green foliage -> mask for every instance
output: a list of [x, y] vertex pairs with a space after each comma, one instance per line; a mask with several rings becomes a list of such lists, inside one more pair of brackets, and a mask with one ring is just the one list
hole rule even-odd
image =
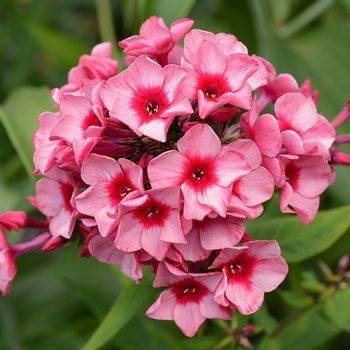
[[131, 280], [127, 286], [125, 286], [107, 314], [84, 347], [83, 350], [93, 350], [101, 348], [103, 345], [116, 335], [135, 315], [138, 312], [144, 311], [143, 309], [147, 302], [150, 302], [150, 296], [154, 295], [155, 293], [150, 284], [145, 280], [142, 281], [144, 282], [139, 285], [134, 284]]
[[23, 163], [23, 164], [29, 175], [32, 179], [33, 164], [32, 160], [33, 154], [33, 147], [32, 142], [33, 134], [38, 125], [38, 115], [44, 111], [52, 110], [53, 106], [49, 94], [49, 89], [44, 87], [40, 88], [26, 87], [22, 87], [12, 92], [5, 101], [0, 112], [0, 119], [11, 141]]
[[276, 239], [280, 245], [284, 256], [288, 262], [298, 262], [311, 257], [325, 250], [338, 240], [340, 236], [347, 232], [350, 226], [350, 206], [341, 207], [341, 208], [320, 212], [312, 224], [308, 225], [302, 224], [299, 219], [295, 217], [279, 218], [261, 222], [260, 220], [250, 222], [248, 226], [248, 231], [257, 239]]

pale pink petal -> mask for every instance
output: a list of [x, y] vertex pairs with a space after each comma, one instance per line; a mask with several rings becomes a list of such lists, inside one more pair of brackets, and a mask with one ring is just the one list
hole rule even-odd
[[187, 73], [185, 69], [177, 65], [171, 64], [169, 65], [168, 65], [163, 68], [164, 80], [164, 84], [163, 86], [164, 92], [170, 102], [172, 102], [178, 92], [178, 90], [181, 86], [181, 84], [184, 80], [186, 77]]
[[295, 192], [289, 204], [297, 214], [302, 222], [305, 224], [309, 224], [312, 222], [316, 215], [318, 211], [320, 199], [319, 197], [312, 198], [308, 198], [304, 197], [298, 193], [296, 192]]
[[193, 27], [194, 23], [194, 21], [188, 18], [183, 18], [175, 21], [171, 23], [170, 30], [171, 34], [175, 43], [182, 39], [189, 30]]
[[283, 130], [284, 129], [288, 129], [292, 127], [295, 131], [299, 132], [303, 132], [307, 130], [313, 126], [317, 122], [318, 116], [314, 103], [311, 98], [306, 97], [300, 93], [287, 93], [282, 96], [276, 101], [275, 108], [276, 116]]
[[156, 276], [153, 282], [153, 287], [157, 288], [158, 287], [163, 287], [167, 286], [172, 285], [182, 280], [183, 280], [183, 275], [186, 275], [186, 273], [181, 274], [175, 273], [173, 273], [169, 270], [170, 264], [166, 264], [164, 262], [160, 263], [159, 263], [156, 274]]
[[152, 304], [146, 312], [146, 315], [149, 317], [160, 320], [172, 320], [173, 318], [173, 311], [175, 307], [177, 300], [176, 295], [170, 290], [164, 290], [160, 295], [156, 301]]
[[50, 219], [49, 225], [50, 233], [54, 236], [61, 236], [68, 239], [71, 237], [75, 225], [76, 217], [76, 213], [73, 211], [68, 210], [65, 208], [63, 208], [58, 215], [57, 215]]
[[184, 304], [177, 303], [174, 309], [173, 314], [174, 320], [176, 324], [187, 337], [193, 337], [198, 331], [200, 327], [203, 323], [205, 319], [201, 313], [198, 303], [190, 301]]
[[119, 223], [117, 235], [114, 243], [117, 248], [126, 252], [131, 252], [139, 250], [142, 248], [141, 239], [142, 230], [143, 226], [142, 223], [137, 220], [132, 213], [124, 214]]
[[258, 118], [254, 126], [254, 139], [261, 153], [266, 156], [270, 157], [274, 157], [278, 155], [281, 149], [282, 143], [282, 139], [278, 123], [275, 117], [270, 114], [264, 114]]
[[242, 280], [238, 278], [233, 279], [231, 278], [228, 283], [226, 291], [226, 296], [229, 301], [236, 306], [239, 312], [245, 315], [251, 314], [257, 311], [261, 306], [263, 302], [264, 296], [264, 291], [256, 286], [251, 282], [246, 280]]
[[221, 147], [221, 143], [219, 137], [215, 133], [211, 127], [206, 124], [197, 124], [188, 130], [182, 138], [178, 140], [177, 145], [178, 151], [190, 159], [199, 160], [204, 159], [209, 161], [215, 158], [220, 151]]
[[286, 130], [282, 132], [282, 134], [283, 144], [286, 149], [288, 153], [292, 154], [296, 154], [296, 155], [304, 153], [304, 149], [303, 142], [299, 134], [292, 130]]
[[277, 288], [284, 279], [288, 272], [288, 265], [282, 257], [276, 258], [269, 258], [260, 260], [256, 262], [253, 268], [252, 274], [249, 278], [253, 284], [261, 289], [265, 292], [269, 292]]
[[229, 56], [225, 73], [225, 78], [233, 92], [234, 91], [239, 90], [246, 83], [247, 79], [253, 75], [259, 68], [259, 66], [255, 59], [249, 55], [236, 53]]
[[270, 199], [274, 192], [274, 180], [270, 172], [263, 167], [260, 166], [246, 175], [241, 178], [238, 182], [233, 185], [234, 191], [247, 206], [254, 206], [262, 203]]
[[201, 241], [200, 243], [199, 225], [194, 224], [192, 230], [186, 235], [187, 243], [183, 244], [175, 244], [176, 249], [180, 252], [185, 259], [189, 261], [194, 261], [194, 262], [203, 260], [209, 257], [211, 252], [209, 250], [205, 250], [202, 246]]
[[149, 137], [150, 138], [161, 142], [165, 142], [167, 139], [167, 133], [169, 128], [172, 121], [175, 116], [166, 118], [156, 117], [149, 120], [145, 121], [138, 127], [138, 131], [142, 134]]
[[163, 260], [169, 248], [169, 243], [165, 242], [161, 240], [161, 236], [163, 231], [163, 227], [154, 225], [150, 227], [144, 227], [142, 231], [141, 240], [141, 244], [143, 249], [148, 253], [159, 261]]
[[228, 216], [224, 218], [219, 217], [212, 219], [207, 218], [202, 222], [198, 224], [200, 234], [201, 244], [205, 250], [212, 250], [232, 247], [239, 242], [242, 237], [244, 233], [244, 221], [242, 220]]
[[207, 186], [197, 193], [198, 202], [201, 204], [206, 206], [210, 208], [214, 211], [219, 215], [225, 217], [230, 198], [231, 192], [231, 187], [225, 188], [214, 184]]
[[224, 307], [220, 305], [215, 301], [214, 300], [212, 295], [205, 297], [199, 302], [199, 306], [201, 314], [207, 319], [223, 319], [227, 320], [231, 319], [231, 315], [227, 308], [224, 308]]
[[179, 212], [175, 210], [170, 210], [162, 228], [161, 236], [161, 240], [166, 242], [175, 243], [185, 243], [187, 242], [182, 228], [181, 223]]
[[187, 169], [191, 166], [189, 160], [180, 153], [176, 151], [172, 150], [163, 153], [155, 158], [151, 160], [148, 166], [148, 174], [151, 184], [152, 188], [162, 188], [174, 186], [178, 186], [184, 181], [184, 177]]
[[220, 51], [215, 44], [210, 41], [204, 40], [201, 44], [197, 53], [197, 59], [194, 63], [194, 67], [196, 71], [204, 75], [211, 76], [216, 76], [218, 80], [223, 76], [226, 68], [226, 60], [224, 55]]

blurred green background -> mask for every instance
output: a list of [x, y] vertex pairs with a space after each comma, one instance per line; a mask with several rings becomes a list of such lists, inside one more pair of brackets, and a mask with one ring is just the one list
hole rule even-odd
[[[118, 315], [104, 322], [104, 337], [108, 342], [91, 341], [85, 349], [101, 348], [106, 349], [239, 349], [239, 334], [237, 330], [248, 322], [255, 322], [256, 332], [251, 338], [252, 348], [266, 350], [321, 350], [350, 349], [350, 289], [344, 280], [339, 281], [339, 270], [334, 274], [339, 258], [350, 253], [349, 227], [350, 223], [350, 190], [349, 169], [338, 168], [337, 181], [324, 196], [321, 207], [326, 211], [309, 228], [305, 228], [293, 219], [280, 219], [276, 197], [267, 208], [263, 217], [248, 228], [258, 238], [280, 238], [283, 252], [290, 264], [290, 273], [281, 290], [268, 296], [265, 307], [253, 317], [235, 317], [231, 325], [209, 321], [195, 340], [186, 340], [173, 324], [146, 319], [143, 315], [149, 302], [150, 287], [132, 288], [117, 270], [88, 259], [79, 259], [79, 248], [73, 245], [52, 254], [34, 254], [19, 259], [19, 272], [9, 298], [0, 298], [0, 349], [51, 349], [82, 349], [124, 287], [124, 296], [130, 294], [133, 299], [125, 298], [110, 312]], [[232, 33], [248, 46], [250, 53], [256, 53], [270, 60], [280, 72], [291, 72], [301, 84], [304, 79], [311, 78], [314, 88], [320, 92], [319, 111], [331, 119], [338, 113], [350, 96], [350, 0], [177, 0], [0, 0], [0, 94], [1, 112], [0, 139], [0, 210], [26, 209], [25, 196], [33, 194], [34, 182], [31, 176], [31, 135], [36, 126], [36, 117], [40, 112], [52, 107], [48, 94], [49, 88], [64, 85], [69, 68], [75, 65], [81, 54], [90, 52], [92, 46], [103, 40], [120, 40], [137, 32], [141, 23], [151, 15], [163, 16], [168, 23], [185, 15], [195, 20], [195, 27], [216, 32]], [[350, 132], [349, 124], [341, 130]], [[120, 58], [120, 53], [116, 48], [115, 56]], [[20, 239], [18, 234], [13, 236], [14, 241]]]

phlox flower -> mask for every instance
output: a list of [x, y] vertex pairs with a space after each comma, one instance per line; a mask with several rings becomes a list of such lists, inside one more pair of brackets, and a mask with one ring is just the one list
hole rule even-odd
[[330, 165], [320, 156], [304, 156], [296, 157], [280, 156], [280, 160], [283, 167], [286, 180], [281, 190], [280, 207], [282, 212], [287, 213], [296, 213], [304, 224], [309, 224], [313, 219], [317, 213], [319, 205], [319, 197], [334, 180], [334, 173]]
[[86, 97], [80, 96], [67, 95], [62, 100], [60, 106], [61, 115], [53, 129], [52, 128], [50, 139], [54, 139], [63, 140], [71, 146], [73, 150], [75, 161], [79, 166], [87, 155], [88, 155], [99, 140], [106, 124], [105, 121], [103, 109], [98, 105], [92, 105]]
[[159, 297], [146, 313], [151, 318], [162, 320], [174, 320], [176, 324], [182, 331], [186, 335], [190, 337], [195, 335], [205, 320], [214, 318], [221, 319], [230, 319], [230, 312], [224, 307], [215, 302], [213, 294], [220, 280], [220, 273], [205, 273], [201, 274], [187, 273], [167, 263], [163, 263], [158, 266], [156, 277], [153, 283], [154, 287], [168, 287]]
[[192, 19], [185, 18], [172, 22], [169, 29], [162, 18], [156, 16], [152, 16], [143, 23], [140, 29], [140, 34], [129, 37], [119, 42], [119, 46], [121, 47], [126, 55], [126, 62], [129, 66], [138, 56], [146, 55], [156, 61], [161, 65], [164, 66], [169, 63], [175, 63], [179, 64], [182, 53], [181, 47], [177, 45], [177, 44], [192, 27], [194, 23]]
[[335, 131], [333, 126], [328, 122], [326, 118], [318, 114], [314, 103], [310, 97], [306, 97], [301, 93], [287, 93], [277, 99], [275, 106], [275, 113], [282, 133], [283, 145], [289, 154], [299, 155], [308, 154], [329, 156], [329, 149], [335, 139]]
[[72, 235], [76, 220], [79, 215], [75, 207], [75, 198], [78, 193], [78, 187], [74, 177], [70, 174], [55, 167], [48, 172], [46, 177], [39, 180], [36, 185], [36, 195], [37, 207], [42, 213], [48, 217], [49, 223], [49, 229], [53, 237], [54, 236], [61, 236], [68, 239]]
[[198, 48], [197, 55], [190, 68], [188, 68], [188, 74], [185, 83], [186, 88], [185, 92], [188, 97], [198, 101], [198, 106], [199, 116], [203, 119], [220, 107], [228, 104], [234, 106], [245, 109], [250, 109], [252, 101], [252, 91], [250, 86], [247, 81], [260, 67], [255, 60], [247, 54], [237, 53], [232, 54], [226, 57], [215, 44], [211, 41], [204, 40]]
[[182, 226], [180, 215], [180, 192], [178, 188], [169, 188], [167, 189], [152, 189], [147, 191], [144, 195], [125, 200], [120, 204], [119, 221], [118, 229], [115, 242], [115, 246], [119, 249], [128, 252], [134, 252], [143, 249], [154, 258], [160, 261], [163, 260], [166, 255], [171, 243], [185, 243], [186, 240]]
[[251, 241], [245, 242], [238, 247], [222, 249], [210, 268], [221, 269], [222, 273], [222, 277], [218, 286], [215, 292], [215, 300], [224, 306], [230, 306], [235, 308], [241, 313], [246, 315], [256, 312], [263, 303], [264, 293], [273, 291], [284, 279], [288, 271], [288, 267], [286, 262], [281, 256], [281, 251], [276, 241]]
[[250, 140], [238, 140], [222, 147], [220, 140], [213, 130], [207, 124], [197, 124], [187, 131], [183, 137], [177, 141], [177, 151], [173, 150], [165, 152], [152, 160], [148, 167], [148, 175], [153, 188], [163, 188], [175, 186], [180, 186], [184, 199], [184, 218], [191, 220], [201, 220], [212, 211], [224, 217], [226, 213], [232, 189], [232, 183], [239, 178], [259, 166], [261, 162], [261, 156], [254, 142]]
[[137, 190], [143, 193], [143, 173], [141, 167], [127, 159], [119, 158], [118, 161], [112, 158], [101, 155], [91, 154], [82, 162], [81, 175], [82, 179], [89, 187], [76, 197], [76, 206], [80, 213], [90, 216], [95, 218], [99, 231], [102, 236], [106, 236], [115, 228], [117, 220], [116, 219], [120, 202], [126, 199], [130, 193]]
[[184, 97], [182, 90], [183, 81], [186, 76], [186, 71], [182, 68], [175, 65], [169, 65], [163, 68], [154, 61], [145, 56], [140, 56], [128, 69], [104, 83], [101, 89], [101, 97], [109, 112], [111, 118], [115, 118], [127, 125], [138, 135], [144, 135], [156, 140], [164, 142], [167, 137], [167, 132], [175, 116], [192, 113], [193, 110], [189, 100]]

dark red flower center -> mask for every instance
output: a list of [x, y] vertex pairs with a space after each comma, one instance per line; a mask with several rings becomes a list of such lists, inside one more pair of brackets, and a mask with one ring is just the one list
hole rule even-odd
[[300, 169], [299, 168], [295, 163], [292, 162], [288, 164], [285, 169], [285, 173], [287, 182], [295, 189], [297, 189], [298, 185], [299, 173]]
[[129, 193], [131, 192], [135, 189], [129, 180], [122, 174], [120, 174], [110, 183], [109, 188], [109, 193], [112, 200], [117, 204]]
[[198, 180], [196, 181], [200, 181], [205, 175], [205, 174], [204, 170], [200, 168], [197, 168], [193, 170], [192, 175], [193, 179]]
[[178, 302], [182, 303], [186, 303], [190, 301], [194, 301], [196, 302], [200, 301], [200, 299], [209, 293], [208, 289], [206, 286], [199, 282], [193, 279], [189, 278], [185, 279], [185, 280], [178, 282], [177, 283], [173, 285], [172, 290], [175, 294], [178, 300]]
[[157, 113], [158, 113], [160, 107], [159, 104], [153, 101], [147, 103], [145, 108], [147, 113], [148, 113], [149, 116], [151, 116]]
[[203, 91], [204, 94], [207, 99], [211, 99], [214, 100], [216, 99], [226, 92], [230, 90], [229, 89], [226, 82], [222, 77], [223, 76], [218, 76], [214, 75], [216, 76], [204, 76], [200, 79], [198, 88]]
[[169, 207], [157, 201], [150, 199], [143, 205], [136, 210], [135, 213], [136, 218], [142, 222], [145, 227], [156, 226], [163, 226], [163, 225], [169, 214]]
[[230, 271], [232, 274], [236, 274], [240, 273], [244, 271], [244, 269], [243, 265], [241, 265], [238, 261], [237, 263], [233, 263], [230, 265], [229, 266]]
[[152, 206], [146, 209], [146, 213], [145, 213], [148, 218], [155, 217], [153, 216], [159, 215], [160, 211], [160, 209], [158, 207]]

